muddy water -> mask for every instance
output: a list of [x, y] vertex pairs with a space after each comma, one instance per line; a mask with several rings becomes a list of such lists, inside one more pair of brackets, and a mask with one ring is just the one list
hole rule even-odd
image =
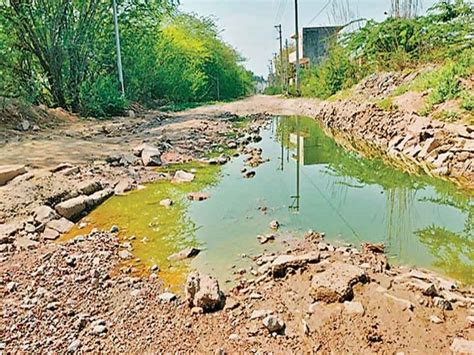
[[[364, 241], [385, 243], [392, 261], [435, 269], [469, 283], [474, 283], [474, 199], [451, 184], [425, 175], [411, 175], [390, 167], [380, 160], [369, 160], [342, 148], [326, 135], [315, 121], [309, 118], [284, 117], [275, 121], [263, 134], [263, 141], [259, 144], [270, 161], [256, 169], [255, 179], [247, 180], [241, 177], [240, 170], [243, 166], [243, 158], [237, 159], [223, 168], [221, 182], [208, 190], [213, 197], [204, 203], [191, 205], [187, 215], [199, 227], [194, 237], [206, 246], [207, 251], [193, 262], [193, 266], [204, 269], [225, 278], [232, 266], [242, 264], [241, 254], [251, 254], [262, 250], [256, 239], [257, 234], [271, 233], [267, 224], [275, 218], [281, 223], [283, 233], [301, 234], [310, 229], [325, 232], [328, 240], [350, 243], [358, 247]], [[262, 214], [258, 207], [268, 207], [268, 214]]]
[[[369, 160], [344, 149], [327, 136], [314, 120], [301, 117], [282, 117], [273, 121], [262, 133], [263, 140], [257, 145], [263, 148], [263, 156], [271, 160], [255, 169], [257, 175], [252, 179], [244, 179], [240, 173], [246, 157], [239, 157], [221, 168], [195, 165], [180, 167], [188, 170], [197, 169], [194, 183], [176, 186], [168, 182], [159, 182], [125, 197], [114, 197], [87, 217], [91, 226], [109, 228], [113, 223], [121, 227], [121, 237], [137, 236], [132, 242], [135, 255], [147, 265], [158, 264], [161, 269], [161, 276], [171, 284], [180, 284], [189, 266], [214, 274], [223, 283], [231, 279], [233, 271], [249, 263], [245, 256], [283, 247], [281, 243], [259, 245], [256, 235], [271, 233], [269, 222], [275, 219], [282, 225], [277, 238], [283, 239], [291, 235], [299, 237], [309, 229], [325, 232], [329, 241], [359, 245], [363, 242], [383, 242], [394, 262], [431, 268], [468, 283], [474, 283], [474, 201], [472, 196], [449, 183], [423, 175], [411, 175], [390, 167], [381, 160]], [[205, 250], [189, 263], [168, 262], [165, 257], [187, 245], [199, 245]], [[203, 202], [190, 202], [186, 200], [187, 192], [203, 190], [208, 191], [212, 198]], [[168, 209], [159, 205], [159, 200], [172, 197], [176, 204]]]

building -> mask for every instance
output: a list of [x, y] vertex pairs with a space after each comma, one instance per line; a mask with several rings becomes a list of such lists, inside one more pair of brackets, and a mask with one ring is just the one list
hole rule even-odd
[[[319, 64], [326, 57], [331, 41], [335, 40], [339, 32], [342, 28], [342, 26], [320, 26], [316, 27], [311, 27], [303, 28], [299, 41], [300, 57], [300, 65], [307, 67]], [[289, 63], [295, 65], [296, 63], [296, 51], [289, 54]]]

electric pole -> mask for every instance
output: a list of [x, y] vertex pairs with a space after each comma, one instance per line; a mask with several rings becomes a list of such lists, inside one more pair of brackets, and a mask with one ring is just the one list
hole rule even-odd
[[282, 33], [282, 25], [280, 24], [275, 26], [279, 34], [278, 41], [279, 39], [280, 53], [280, 80], [282, 91], [284, 90], [284, 71], [283, 52]]
[[288, 94], [289, 84], [289, 74], [290, 76], [289, 69], [289, 48], [288, 39], [286, 39], [285, 42], [285, 89], [287, 94]]
[[296, 71], [295, 75], [296, 91], [296, 95], [299, 96], [300, 94], [300, 77], [299, 79], [300, 63], [299, 42], [299, 29], [298, 8], [298, 0], [295, 0], [295, 30], [296, 52]]
[[116, 43], [117, 61], [118, 73], [121, 90], [123, 97], [125, 94], [124, 84], [123, 73], [122, 62], [121, 51], [120, 38], [118, 22], [118, 16], [117, 5], [116, 0], [113, 0], [113, 15], [114, 19], [115, 35]]

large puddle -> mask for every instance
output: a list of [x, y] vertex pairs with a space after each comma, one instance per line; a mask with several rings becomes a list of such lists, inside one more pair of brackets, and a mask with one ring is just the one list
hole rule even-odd
[[[271, 160], [255, 169], [257, 175], [252, 179], [244, 179], [240, 171], [244, 165], [244, 157], [236, 158], [221, 168], [195, 165], [197, 180], [190, 185], [175, 186], [167, 182], [160, 182], [124, 197], [114, 197], [87, 217], [94, 226], [108, 227], [117, 223], [124, 236], [137, 235], [133, 242], [135, 254], [148, 265], [158, 264], [165, 279], [174, 284], [181, 282], [188, 265], [168, 262], [165, 258], [185, 245], [196, 244], [204, 248], [203, 252], [191, 262], [190, 266], [216, 275], [222, 283], [230, 279], [234, 270], [247, 262], [245, 256], [280, 247], [278, 243], [259, 245], [256, 235], [270, 233], [269, 222], [275, 219], [281, 223], [280, 235], [301, 235], [310, 229], [324, 232], [329, 241], [350, 243], [358, 247], [362, 242], [383, 242], [394, 262], [431, 268], [467, 283], [474, 283], [474, 201], [472, 195], [461, 190], [451, 183], [423, 175], [410, 175], [387, 165], [381, 160], [368, 160], [337, 145], [333, 139], [326, 135], [313, 119], [301, 117], [282, 117], [274, 120], [262, 133], [263, 140], [257, 145], [263, 148], [263, 157]], [[207, 201], [189, 203], [185, 193], [203, 188], [212, 196]], [[169, 209], [159, 206], [159, 200], [170, 197], [178, 203]], [[262, 213], [261, 207], [267, 207], [266, 214]]]

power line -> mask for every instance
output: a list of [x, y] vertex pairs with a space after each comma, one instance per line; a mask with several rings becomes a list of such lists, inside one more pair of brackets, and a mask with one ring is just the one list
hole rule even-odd
[[317, 14], [311, 19], [307, 25], [308, 26], [318, 17], [324, 12], [327, 7], [331, 4], [332, 0], [329, 0]]

